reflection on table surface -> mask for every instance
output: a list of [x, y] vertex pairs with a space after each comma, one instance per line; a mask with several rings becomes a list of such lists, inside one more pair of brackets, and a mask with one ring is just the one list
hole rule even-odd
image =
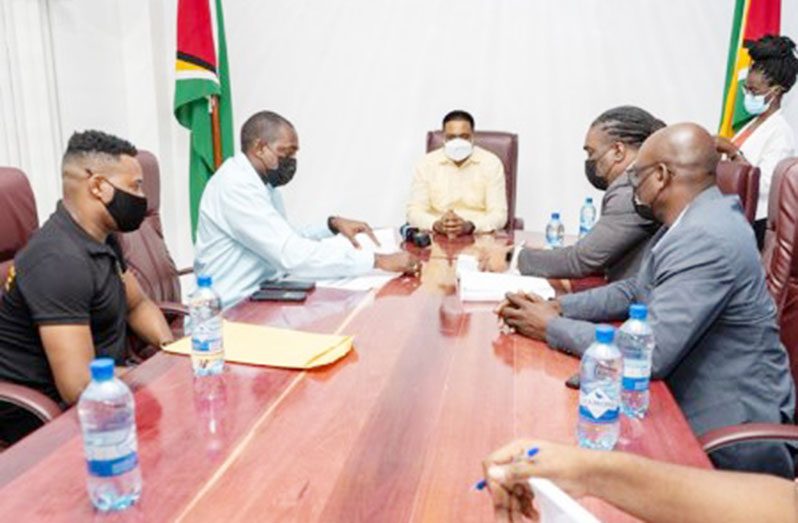
[[[355, 336], [354, 350], [334, 365], [303, 372], [232, 364], [216, 379], [194, 379], [187, 357], [160, 353], [124, 376], [135, 392], [140, 459], [145, 486], [140, 503], [127, 512], [101, 517], [105, 521], [490, 521], [493, 511], [487, 495], [470, 492], [470, 487], [482, 474], [480, 462], [487, 453], [515, 437], [532, 436], [573, 443], [578, 394], [562, 384], [578, 367], [577, 360], [521, 336], [501, 334], [490, 305], [463, 307], [453, 290], [451, 259], [484, 244], [517, 241], [518, 237], [478, 237], [471, 242], [438, 240], [427, 253], [422, 278], [398, 277], [378, 292], [354, 292], [317, 288], [303, 305], [243, 302], [226, 313], [231, 320]], [[40, 519], [81, 521], [95, 518], [85, 492], [85, 468], [75, 409], [70, 411], [0, 455], [0, 517], [5, 521]], [[624, 422], [620, 448], [667, 461], [709, 467], [707, 460], [665, 385], [653, 384], [650, 414], [644, 421]], [[628, 517], [595, 499], [583, 502], [604, 521], [630, 521]]]

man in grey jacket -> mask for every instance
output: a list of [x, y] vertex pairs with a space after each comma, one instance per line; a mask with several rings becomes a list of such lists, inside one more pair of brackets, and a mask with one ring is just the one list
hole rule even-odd
[[610, 283], [636, 274], [649, 241], [658, 228], [658, 223], [643, 218], [635, 213], [631, 198], [632, 191], [625, 170], [634, 160], [642, 143], [655, 131], [666, 125], [645, 110], [631, 106], [621, 106], [609, 110], [600, 115], [591, 125], [586, 136], [584, 149], [588, 156], [585, 165], [586, 176], [593, 186], [606, 192], [602, 199], [601, 214], [591, 231], [574, 245], [555, 250], [523, 249], [518, 256], [518, 268], [522, 274], [550, 278], [579, 278], [595, 274], [605, 275]]
[[[716, 187], [714, 175], [718, 159], [710, 134], [695, 124], [678, 124], [655, 133], [645, 142], [634, 164], [628, 171], [638, 213], [654, 216], [665, 225], [656, 236], [637, 276], [591, 291], [561, 297], [558, 301], [546, 302], [534, 296], [510, 295], [499, 313], [511, 329], [580, 356], [592, 341], [595, 325], [590, 322], [625, 319], [630, 303], [646, 302], [655, 339], [652, 377], [665, 379], [696, 435], [716, 428], [748, 422], [791, 423], [794, 417], [795, 400], [787, 353], [780, 342], [774, 303], [766, 288], [765, 277], [750, 225], [746, 222], [736, 197], [723, 197]], [[764, 472], [791, 477], [794, 471], [790, 449], [782, 443], [753, 443], [724, 448], [711, 456], [717, 467]]]

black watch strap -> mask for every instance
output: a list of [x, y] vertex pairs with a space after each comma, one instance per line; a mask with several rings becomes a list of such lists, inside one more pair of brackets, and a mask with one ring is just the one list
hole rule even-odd
[[335, 216], [329, 216], [327, 222], [327, 226], [330, 231], [334, 234], [338, 234], [340, 231], [335, 227], [333, 223], [335, 218]]

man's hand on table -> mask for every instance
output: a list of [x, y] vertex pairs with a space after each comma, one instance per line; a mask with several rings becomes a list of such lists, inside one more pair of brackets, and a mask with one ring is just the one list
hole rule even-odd
[[479, 248], [477, 255], [480, 271], [502, 273], [508, 270], [510, 263], [508, 259], [511, 257], [515, 247], [514, 245], [504, 245], [502, 246], [490, 246], [483, 248]]
[[475, 225], [471, 222], [465, 220], [450, 209], [438, 220], [433, 225], [433, 231], [451, 238], [459, 236], [473, 234], [475, 230]]
[[376, 237], [371, 227], [365, 222], [338, 217], [331, 217], [328, 222], [329, 227], [332, 232], [339, 233], [347, 238], [352, 243], [355, 248], [360, 249], [361, 246], [354, 236], [360, 233], [364, 233], [369, 236], [376, 245], [380, 247], [380, 243]]
[[536, 340], [546, 341], [546, 329], [549, 321], [561, 314], [560, 306], [558, 301], [547, 301], [535, 294], [508, 293], [505, 300], [497, 307], [496, 312], [501, 322], [515, 332]]
[[[577, 447], [557, 444], [536, 440], [517, 440], [491, 453], [483, 462], [484, 476], [493, 499], [496, 521], [504, 522], [513, 521], [522, 521], [523, 515], [537, 522], [538, 515], [532, 503], [534, 496], [528, 482], [532, 476], [551, 480], [570, 495], [577, 498], [590, 494], [589, 485], [592, 471], [600, 465], [601, 453], [585, 450]], [[524, 458], [527, 451], [533, 448], [539, 449], [532, 458]]]
[[379, 269], [391, 272], [397, 272], [412, 275], [418, 275], [421, 268], [421, 264], [418, 258], [410, 253], [405, 251], [401, 251], [393, 254], [375, 254], [375, 261], [374, 266]]

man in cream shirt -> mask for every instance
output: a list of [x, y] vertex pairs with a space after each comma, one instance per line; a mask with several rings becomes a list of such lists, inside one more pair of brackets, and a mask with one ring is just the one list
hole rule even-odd
[[476, 232], [489, 232], [503, 228], [507, 221], [507, 206], [504, 169], [501, 161], [496, 155], [473, 144], [474, 119], [468, 112], [456, 110], [447, 114], [443, 121], [445, 146], [427, 154], [417, 166], [411, 190], [411, 196], [407, 208], [407, 221], [411, 226], [434, 231], [451, 237], [472, 234]]
[[[406, 252], [383, 255], [360, 250], [354, 235], [365, 232], [378, 243], [367, 223], [331, 216], [325, 226], [296, 229], [287, 221], [285, 208], [278, 188], [292, 180], [296, 167], [296, 154], [299, 148], [297, 134], [292, 124], [276, 113], [263, 110], [249, 118], [241, 130], [241, 151], [225, 162], [209, 181], [202, 195], [195, 253], [195, 273], [212, 276], [215, 289], [220, 295], [226, 308], [253, 293], [262, 281], [288, 276], [306, 279], [317, 279], [359, 275], [377, 268], [394, 272], [416, 272], [419, 262]], [[339, 233], [349, 238], [354, 247], [320, 241]]]

